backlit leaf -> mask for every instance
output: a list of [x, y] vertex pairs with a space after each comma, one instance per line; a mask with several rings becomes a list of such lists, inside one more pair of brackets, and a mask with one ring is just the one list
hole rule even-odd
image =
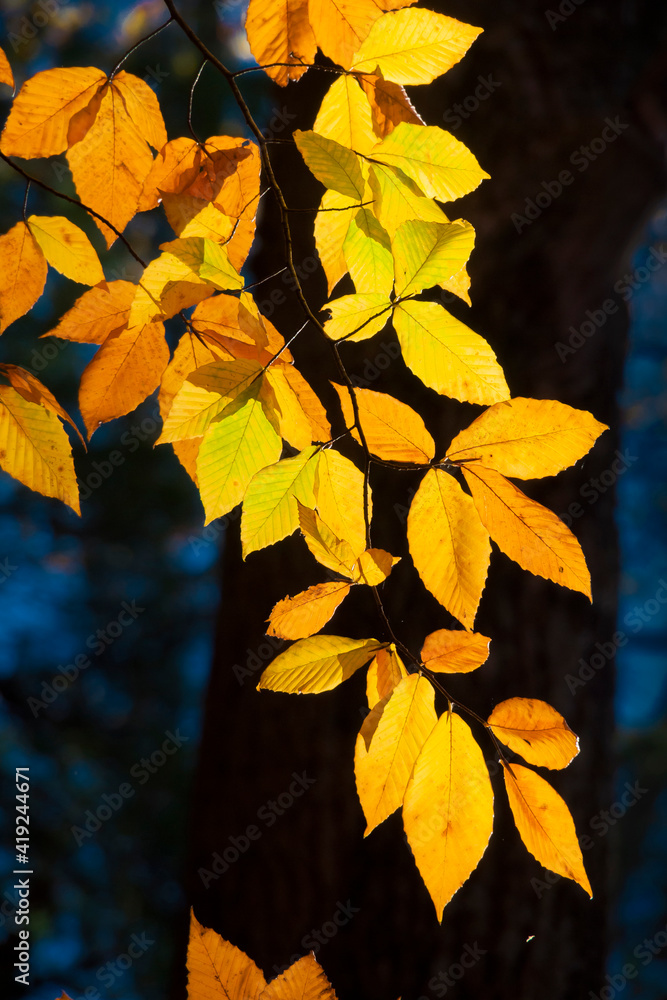
[[209, 427], [199, 450], [197, 461], [197, 475], [207, 524], [212, 520], [227, 513], [241, 502], [254, 475], [263, 468], [278, 462], [283, 444], [264, 414], [261, 402], [251, 395], [244, 404]]
[[392, 643], [388, 648], [379, 650], [369, 666], [367, 674], [367, 694], [369, 709], [373, 709], [380, 701], [388, 697], [402, 679], [408, 676], [404, 666], [396, 651], [395, 647]]
[[477, 866], [486, 849], [493, 828], [493, 793], [484, 757], [467, 724], [456, 714], [448, 711], [441, 716], [418, 757], [404, 798], [403, 819], [406, 834], [420, 872], [433, 901], [439, 919], [445, 906]]
[[489, 344], [437, 303], [409, 300], [398, 304], [394, 310], [393, 321], [406, 365], [426, 384], [438, 392], [462, 401], [487, 404], [508, 398], [510, 394], [503, 372]]
[[286, 971], [272, 980], [261, 995], [261, 1000], [336, 1000], [336, 995], [323, 970], [316, 960], [312, 952], [292, 964]]
[[327, 190], [323, 195], [314, 225], [315, 242], [320, 261], [327, 277], [328, 295], [347, 272], [347, 265], [344, 258], [343, 249], [350, 223], [359, 210], [359, 199], [349, 197], [333, 190]]
[[[297, 397], [299, 404], [310, 424], [312, 440], [325, 443], [331, 439], [331, 428], [326, 415], [326, 411], [319, 398], [310, 385], [293, 364], [283, 364], [281, 368], [283, 376]], [[285, 358], [288, 352], [284, 352], [281, 356], [281, 361]]]
[[102, 344], [109, 335], [121, 329], [127, 325], [130, 309], [137, 287], [129, 281], [118, 280], [109, 282], [103, 282], [83, 293], [74, 304], [63, 316], [56, 327], [43, 337], [55, 336], [80, 343]]
[[10, 88], [14, 89], [14, 79], [11, 67], [8, 59], [4, 50], [0, 48], [0, 83], [7, 84]]
[[79, 496], [70, 443], [62, 424], [53, 410], [28, 399], [13, 386], [0, 385], [0, 467], [24, 485], [48, 497], [57, 498], [72, 508], [76, 513], [80, 513]]
[[184, 381], [174, 398], [158, 442], [161, 443], [203, 436], [213, 421], [243, 392], [251, 386], [261, 371], [261, 367], [254, 361], [236, 360], [230, 361], [225, 360], [212, 362], [195, 372], [190, 373], [190, 377]]
[[106, 82], [106, 75], [97, 68], [69, 67], [45, 70], [37, 73], [24, 83], [14, 101], [0, 140], [0, 150], [6, 155], [15, 155], [23, 158], [46, 157], [65, 152], [74, 137], [70, 133], [71, 120], [86, 108], [102, 85]]
[[362, 207], [351, 221], [343, 247], [345, 261], [357, 293], [380, 293], [388, 298], [393, 289], [394, 281], [394, 265], [389, 236], [369, 209]]
[[[349, 542], [355, 555], [360, 555], [366, 548], [366, 530], [364, 516], [364, 475], [351, 461], [332, 448], [326, 448], [319, 451], [315, 488], [316, 507], [321, 518], [337, 536]], [[372, 499], [370, 485], [368, 491], [368, 518], [372, 516]]]
[[311, 636], [321, 630], [350, 591], [351, 585], [343, 580], [314, 585], [292, 598], [285, 598], [275, 605], [270, 615], [267, 634], [287, 639], [299, 639]]
[[569, 727], [562, 715], [546, 702], [536, 699], [512, 698], [497, 704], [487, 721], [498, 739], [531, 764], [552, 768], [565, 768], [579, 752], [578, 739]]
[[43, 254], [26, 224], [19, 222], [6, 233], [0, 236], [0, 332], [4, 331], [9, 325], [29, 311], [42, 294], [46, 281], [48, 268]]
[[83, 438], [77, 426], [69, 415], [60, 405], [53, 395], [36, 377], [26, 370], [15, 365], [9, 364], [0, 364], [0, 371], [9, 381], [11, 385], [25, 400], [41, 405], [59, 417], [73, 428], [83, 443]]
[[352, 579], [356, 560], [356, 555], [349, 542], [338, 537], [324, 521], [318, 515], [316, 511], [307, 507], [297, 500], [299, 524], [307, 545], [312, 554], [319, 563], [348, 579]]
[[518, 397], [491, 407], [455, 437], [448, 450], [448, 457], [455, 461], [475, 461], [506, 476], [528, 479], [554, 475], [578, 461], [588, 452], [599, 435], [608, 428], [589, 413], [553, 400], [535, 400]]
[[377, 137], [373, 129], [371, 110], [369, 102], [357, 79], [351, 75], [342, 75], [334, 82], [325, 95], [313, 127], [314, 132], [360, 153], [367, 153], [377, 142]]
[[104, 274], [98, 256], [85, 233], [63, 216], [39, 216], [31, 215], [26, 222], [35, 240], [40, 247], [48, 263], [66, 277], [83, 284], [94, 285], [104, 281]]
[[426, 473], [412, 502], [409, 514], [407, 531], [410, 550], [415, 566], [424, 584], [444, 607], [468, 629], [472, 629], [486, 579], [491, 548], [488, 534], [481, 522], [472, 500], [461, 488], [453, 477], [440, 469], [431, 469]]
[[263, 974], [250, 958], [211, 929], [203, 927], [191, 911], [190, 931], [187, 955], [188, 985], [188, 1000], [258, 1000], [266, 986]]
[[343, 296], [329, 302], [325, 308], [331, 312], [331, 318], [325, 322], [324, 327], [328, 336], [335, 340], [347, 339], [356, 342], [368, 339], [385, 327], [391, 313], [391, 303], [386, 293], [363, 293]]
[[[387, 394], [365, 389], [354, 389], [361, 425], [367, 445], [372, 454], [389, 461], [425, 464], [435, 457], [435, 445], [420, 416], [410, 407]], [[334, 384], [339, 396], [346, 424], [350, 428], [355, 421], [352, 404], [347, 387]], [[360, 441], [357, 430], [352, 433]]]
[[293, 447], [300, 450], [308, 447], [312, 440], [312, 431], [310, 423], [286, 375], [286, 369], [290, 366], [275, 364], [268, 368], [264, 376], [261, 392], [267, 414], [272, 421], [277, 432]]
[[406, 121], [415, 124], [425, 124], [411, 103], [403, 87], [383, 78], [382, 74], [365, 74], [359, 76], [359, 81], [368, 98], [371, 107], [374, 131], [379, 138], [383, 138], [391, 132], [399, 122]]
[[397, 295], [407, 296], [438, 285], [442, 285], [460, 271], [468, 261], [474, 245], [474, 231], [471, 224], [459, 221], [443, 224], [407, 221], [398, 228], [392, 241]]
[[431, 671], [451, 673], [468, 673], [480, 667], [488, 658], [490, 639], [478, 633], [459, 630], [450, 630], [440, 629], [426, 636], [421, 653], [422, 662]]
[[300, 640], [279, 654], [264, 671], [257, 690], [270, 690], [291, 693], [319, 693], [332, 690], [368, 662], [377, 651], [385, 645], [374, 639], [353, 639], [331, 635], [319, 635]]
[[375, 705], [364, 721], [356, 742], [355, 755], [355, 771], [357, 790], [367, 823], [365, 837], [397, 809], [402, 803], [414, 765], [426, 740], [437, 723], [434, 705], [435, 692], [429, 681], [419, 675], [413, 674], [402, 679], [387, 697]]
[[379, 586], [389, 575], [394, 565], [399, 561], [401, 557], [395, 557], [385, 550], [376, 548], [370, 548], [361, 554], [357, 563], [353, 577], [354, 582], [371, 586]]
[[355, 71], [374, 74], [379, 67], [385, 79], [398, 84], [427, 84], [448, 70], [459, 61], [482, 30], [429, 10], [411, 9], [385, 14], [376, 21], [352, 60], [352, 67]]
[[244, 500], [241, 524], [241, 536], [244, 560], [250, 552], [261, 549], [290, 535], [299, 527], [298, 500], [306, 506], [312, 507], [314, 503], [314, 482], [317, 465], [315, 458], [317, 448], [311, 447], [293, 457], [285, 459], [258, 472], [250, 482]]
[[[281, 86], [285, 86], [291, 80], [298, 80], [308, 69], [300, 63], [313, 63], [317, 47], [308, 14], [308, 0], [250, 0], [245, 25], [250, 48], [258, 64], [266, 68], [267, 74]], [[287, 65], [271, 66], [272, 63], [291, 64]]]
[[382, 12], [403, 6], [411, 0], [309, 0], [309, 15], [319, 47], [332, 61], [346, 68], [350, 68], [354, 54], [368, 35], [373, 25], [381, 16]]
[[384, 166], [379, 163], [374, 163], [369, 170], [369, 183], [374, 196], [373, 210], [385, 230], [392, 236], [400, 225], [407, 221], [414, 220], [444, 224], [448, 222], [447, 216], [435, 202], [425, 196], [414, 182], [400, 170]]
[[562, 521], [551, 511], [525, 496], [519, 489], [500, 474], [475, 463], [467, 464], [462, 467], [481, 521], [500, 549], [523, 568], [534, 574], [584, 594], [591, 600], [590, 577], [579, 542]]
[[457, 199], [477, 188], [483, 179], [488, 177], [466, 146], [447, 132], [435, 126], [421, 126], [402, 122], [369, 154], [373, 160], [400, 170], [413, 181], [426, 196], [445, 202]]
[[530, 769], [513, 763], [510, 770], [503, 764], [506, 789], [516, 826], [527, 849], [544, 867], [560, 875], [575, 880], [592, 897], [592, 890], [585, 871], [573, 819], [567, 806], [559, 794], [540, 776]]
[[166, 421], [174, 399], [189, 375], [211, 363], [220, 360], [234, 360], [215, 334], [200, 334], [196, 336], [187, 330], [180, 340], [172, 358], [162, 377], [158, 399], [161, 419]]
[[164, 334], [164, 326], [161, 322], [122, 328], [109, 335], [82, 374], [79, 392], [79, 406], [89, 435], [93, 434], [100, 424], [131, 412], [156, 389], [169, 360], [169, 351]]
[[161, 150], [167, 142], [167, 135], [158, 99], [155, 92], [145, 80], [122, 70], [114, 76], [113, 84], [122, 98], [127, 112], [140, 135], [157, 151]]
[[353, 151], [337, 142], [323, 137], [312, 131], [296, 130], [293, 134], [297, 146], [310, 170], [324, 186], [350, 198], [363, 199], [364, 181], [358, 158]]

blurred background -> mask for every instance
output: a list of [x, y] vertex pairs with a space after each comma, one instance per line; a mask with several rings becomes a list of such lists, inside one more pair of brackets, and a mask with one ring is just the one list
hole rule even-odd
[[[436, 997], [637, 997], [660, 1000], [667, 994], [667, 732], [667, 536], [665, 530], [667, 388], [667, 10], [650, 0], [564, 0], [549, 6], [530, 0], [437, 1], [424, 5], [486, 29], [461, 65], [431, 86], [410, 93], [426, 122], [447, 128], [470, 147], [493, 178], [455, 207], [479, 232], [471, 270], [473, 309], [445, 303], [493, 344], [514, 394], [557, 399], [589, 410], [612, 427], [585, 461], [553, 480], [528, 485], [526, 492], [562, 515], [580, 539], [592, 570], [595, 605], [521, 571], [496, 552], [477, 628], [494, 638], [491, 659], [463, 699], [482, 714], [506, 696], [544, 697], [562, 711], [581, 739], [582, 754], [563, 775], [550, 775], [591, 843], [583, 855], [596, 893], [591, 903], [573, 883], [552, 882], [517, 841], [499, 790], [496, 832], [482, 864], [437, 924], [395, 816], [366, 842], [352, 772], [352, 746], [365, 709], [362, 679], [311, 700], [255, 692], [259, 671], [274, 653], [262, 632], [272, 602], [313, 582], [315, 569], [296, 540], [240, 563], [235, 517], [205, 528], [198, 496], [169, 448], [152, 448], [159, 431], [155, 399], [98, 431], [77, 463], [83, 518], [0, 475], [0, 739], [2, 743], [0, 958], [5, 995], [54, 1000], [64, 987], [72, 998], [140, 1000], [183, 997], [188, 908], [250, 954], [269, 976], [314, 946], [339, 996], [413, 1000]], [[2, 2], [2, 41], [18, 82], [53, 65], [94, 65], [109, 71], [135, 42], [167, 19], [163, 3]], [[0, 358], [32, 370], [75, 415], [77, 382], [94, 349], [46, 337], [81, 289], [51, 271], [44, 298], [0, 339]], [[189, 89], [202, 61], [173, 24], [133, 53], [124, 68], [148, 81], [160, 99], [170, 138], [185, 134]], [[31, 768], [32, 986], [14, 984], [13, 776], [16, 765]], [[243, 91], [261, 124], [288, 110], [292, 127], [309, 128], [330, 77], [312, 71], [303, 83], [279, 92], [261, 72], [243, 77]], [[191, 2], [182, 9], [207, 43], [233, 68], [251, 64], [242, 32], [243, 2]], [[404, 558], [388, 601], [403, 638], [416, 645], [427, 631], [452, 624], [416, 580]], [[195, 92], [194, 123], [203, 135], [246, 134], [223, 82], [208, 67]], [[390, 390], [407, 377], [401, 361], [379, 380], [395, 339], [387, 329], [346, 356], [351, 371]], [[406, 384], [442, 445], [479, 411], [464, 404], [447, 405], [412, 380]], [[264, 198], [250, 281], [270, 275], [282, 266], [274, 207]], [[316, 206], [320, 187], [277, 145], [276, 164], [291, 205]], [[417, 481], [404, 481], [378, 516], [379, 543], [399, 554], [402, 516]], [[295, 310], [277, 279], [257, 289], [257, 301], [285, 336], [302, 324]], [[157, 211], [135, 218], [126, 235], [147, 258], [172, 233]], [[25, 187], [19, 176], [0, 163], [2, 233], [19, 218]], [[67, 215], [101, 245], [85, 214], [32, 187], [29, 211]], [[64, 192], [74, 192], [64, 160], [30, 161], [29, 170]], [[107, 277], [138, 280], [137, 266], [118, 245], [104, 259]], [[335, 620], [337, 630], [379, 627], [363, 601]], [[296, 358], [325, 397], [328, 372], [306, 344]], [[297, 261], [312, 257], [308, 219], [296, 227]], [[317, 273], [306, 284], [309, 300], [319, 307], [326, 295]], [[239, 856], [222, 874], [213, 870], [214, 857], [231, 847]], [[564, 168], [575, 177], [559, 196], [545, 197]], [[65, 685], [61, 679], [82, 653], [91, 663]], [[617, 141], [597, 144], [608, 120], [619, 123]], [[465, 948], [480, 957], [458, 979]], [[295, 774], [305, 776], [304, 796], [289, 795]], [[107, 476], [108, 454], [117, 448], [124, 461]], [[129, 781], [136, 793], [118, 804], [118, 788]], [[260, 827], [261, 838], [243, 847], [251, 824]], [[132, 962], [116, 964], [134, 942]]]

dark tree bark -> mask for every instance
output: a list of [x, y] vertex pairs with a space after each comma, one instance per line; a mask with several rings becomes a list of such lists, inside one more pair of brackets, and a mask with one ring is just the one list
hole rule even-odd
[[[576, 501], [582, 514], [571, 519], [592, 571], [594, 603], [521, 570], [496, 551], [476, 628], [493, 637], [491, 660], [478, 672], [449, 687], [482, 716], [504, 697], [542, 697], [563, 712], [581, 739], [582, 753], [565, 772], [548, 775], [573, 810], [579, 833], [591, 835], [590, 818], [611, 803], [613, 666], [609, 661], [585, 687], [567, 682], [614, 633], [617, 557], [612, 488], [592, 503], [579, 491], [612, 465], [617, 444], [616, 394], [621, 380], [627, 322], [626, 306], [613, 284], [628, 268], [628, 246], [664, 189], [666, 10], [649, 0], [589, 0], [560, 21], [547, 16], [541, 0], [453, 1], [427, 5], [486, 29], [462, 63], [434, 85], [411, 93], [427, 122], [450, 129], [471, 148], [492, 178], [454, 208], [477, 227], [477, 246], [471, 266], [473, 309], [451, 303], [451, 310], [490, 341], [504, 367], [513, 395], [552, 398], [589, 410], [612, 427], [584, 463], [553, 479], [528, 484], [525, 491], [563, 516]], [[268, 975], [311, 947], [310, 929], [329, 935], [346, 906], [354, 914], [317, 953], [340, 996], [382, 1000], [441, 996], [456, 986], [457, 997], [561, 1000], [601, 989], [607, 942], [606, 842], [592, 833], [583, 857], [596, 893], [592, 902], [568, 880], [551, 881], [519, 842], [497, 781], [495, 833], [481, 864], [437, 921], [395, 815], [367, 840], [353, 779], [353, 746], [366, 701], [361, 675], [330, 694], [301, 698], [255, 691], [261, 669], [274, 654], [262, 626], [274, 602], [322, 578], [297, 537], [241, 562], [237, 522], [226, 533], [222, 569], [223, 596], [193, 806], [188, 893], [198, 918], [250, 953]], [[381, 475], [372, 480], [381, 513], [373, 541], [404, 556], [385, 591], [389, 615], [403, 641], [417, 652], [426, 633], [450, 622], [411, 570], [401, 515], [418, 480]], [[422, 412], [441, 447], [480, 410], [438, 398], [407, 372], [399, 358], [373, 386], [399, 392]], [[282, 147], [273, 147], [289, 205], [317, 205], [320, 190]], [[330, 76], [311, 72], [306, 83], [275, 96], [298, 115], [295, 126], [308, 128]], [[333, 619], [336, 633], [384, 637], [370, 599], [362, 595]], [[296, 358], [319, 387], [336, 373], [312, 329], [295, 346]], [[258, 273], [267, 275], [281, 266], [283, 250], [274, 209], [266, 196]], [[582, 346], [562, 359], [557, 349], [608, 299], [619, 307]], [[363, 377], [395, 337], [388, 331], [346, 353], [350, 371]], [[206, 887], [198, 873], [235, 843], [240, 858]], [[312, 216], [296, 216], [297, 261], [312, 257]], [[303, 319], [291, 300], [271, 316], [285, 335], [297, 329]], [[594, 145], [589, 164], [578, 150], [603, 134], [607, 119], [618, 122], [618, 136]], [[325, 298], [320, 275], [305, 280], [306, 295], [316, 308]], [[279, 815], [295, 790], [293, 773], [316, 780]], [[265, 286], [265, 303], [275, 288], [291, 298], [281, 281]], [[524, 222], [528, 199], [539, 207], [536, 219]], [[493, 746], [483, 747], [493, 769]]]

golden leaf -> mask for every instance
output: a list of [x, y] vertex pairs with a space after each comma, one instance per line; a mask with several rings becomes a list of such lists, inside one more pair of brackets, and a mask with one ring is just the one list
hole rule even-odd
[[[389, 461], [425, 464], [435, 457], [435, 444], [422, 419], [412, 408], [387, 394], [365, 389], [354, 389], [361, 425], [367, 445], [372, 454]], [[338, 393], [347, 427], [354, 426], [354, 413], [348, 389], [333, 383]], [[359, 432], [355, 429], [352, 434], [360, 441]]]
[[42, 294], [46, 281], [48, 268], [43, 254], [26, 224], [20, 221], [6, 233], [0, 236], [0, 332], [4, 331], [9, 325], [29, 311]]
[[369, 661], [375, 653], [386, 645], [374, 639], [353, 639], [332, 635], [317, 635], [297, 641], [287, 649], [280, 653], [264, 671], [257, 690], [270, 690], [291, 693], [319, 693], [332, 690]]
[[271, 611], [267, 634], [287, 639], [299, 639], [308, 637], [321, 630], [330, 619], [340, 604], [350, 591], [351, 584], [344, 581], [316, 584], [292, 598], [286, 598], [278, 602]]
[[188, 985], [188, 1000], [258, 1000], [267, 985], [262, 973], [252, 960], [240, 950], [226, 941], [213, 930], [202, 926], [191, 911], [190, 931], [187, 955]]
[[40, 247], [48, 263], [66, 277], [83, 284], [94, 285], [104, 281], [104, 274], [97, 254], [84, 232], [64, 217], [56, 216], [32, 216], [27, 219], [27, 224], [35, 240]]
[[367, 694], [369, 709], [373, 709], [375, 705], [390, 694], [400, 682], [404, 678], [408, 676], [404, 666], [396, 651], [393, 643], [388, 648], [379, 650], [369, 666], [367, 674]]
[[499, 740], [531, 764], [557, 769], [566, 767], [579, 752], [578, 739], [569, 727], [562, 715], [546, 702], [536, 699], [512, 698], [497, 704], [487, 721]]
[[261, 996], [261, 1000], [336, 1000], [336, 995], [323, 970], [312, 953], [296, 961], [283, 973], [270, 982]]
[[467, 673], [480, 667], [488, 658], [490, 639], [478, 633], [456, 630], [441, 629], [430, 634], [426, 637], [421, 653], [422, 662], [430, 670], [438, 672], [457, 673]]
[[[347, 540], [356, 556], [366, 549], [366, 529], [364, 515], [364, 474], [350, 461], [333, 448], [326, 448], [319, 451], [315, 488], [316, 507], [322, 519], [338, 537]], [[369, 485], [368, 490], [368, 518], [372, 516], [372, 497]]]
[[314, 504], [314, 482], [317, 464], [315, 460], [317, 449], [311, 446], [298, 455], [280, 461], [259, 471], [252, 479], [245, 495], [241, 523], [241, 537], [244, 560], [250, 552], [261, 549], [290, 535], [299, 527], [298, 500], [307, 507]]
[[298, 80], [309, 68], [300, 64], [313, 62], [317, 47], [309, 19], [308, 0], [250, 0], [245, 23], [249, 46], [257, 62], [275, 82], [284, 87], [291, 80]]
[[109, 335], [121, 329], [127, 325], [130, 309], [137, 287], [129, 281], [117, 280], [107, 283], [103, 282], [83, 293], [74, 304], [61, 318], [57, 326], [42, 337], [54, 336], [81, 343], [102, 344]]

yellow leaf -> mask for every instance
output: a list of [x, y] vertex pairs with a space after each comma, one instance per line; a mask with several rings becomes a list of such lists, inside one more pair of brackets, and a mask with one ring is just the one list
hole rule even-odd
[[4, 331], [9, 325], [29, 311], [42, 294], [47, 278], [47, 263], [39, 246], [24, 222], [19, 222], [6, 233], [0, 236], [0, 332]]
[[502, 702], [496, 706], [487, 721], [498, 739], [531, 764], [558, 769], [566, 767], [579, 752], [578, 738], [569, 727], [562, 715], [546, 702], [536, 699], [512, 698]]
[[333, 340], [347, 339], [356, 342], [368, 339], [385, 327], [391, 312], [391, 303], [386, 293], [363, 293], [343, 296], [328, 303], [325, 308], [331, 312], [331, 318], [324, 323], [325, 332]]
[[260, 396], [265, 404], [265, 410], [276, 430], [292, 447], [302, 450], [312, 443], [312, 432], [310, 422], [287, 378], [286, 371], [288, 366], [275, 364], [268, 368], [265, 374]]
[[162, 377], [158, 399], [161, 419], [166, 421], [174, 399], [189, 375], [209, 364], [219, 360], [232, 360], [232, 356], [214, 335], [202, 334], [196, 336], [188, 330], [180, 339], [173, 356]]
[[437, 303], [409, 300], [398, 304], [394, 310], [393, 322], [406, 365], [427, 385], [438, 392], [456, 399], [473, 403], [491, 404], [509, 398], [510, 393], [502, 370], [489, 344]]
[[373, 129], [371, 107], [367, 98], [355, 77], [351, 75], [342, 75], [334, 82], [325, 95], [313, 127], [314, 132], [360, 153], [368, 153], [377, 142], [377, 138]]
[[430, 671], [451, 673], [468, 673], [480, 667], [488, 658], [490, 639], [478, 633], [456, 630], [440, 629], [426, 636], [421, 653], [422, 662]]
[[194, 217], [190, 219], [180, 231], [179, 236], [183, 238], [196, 237], [203, 237], [223, 244], [227, 244], [235, 229], [238, 220], [228, 216], [222, 212], [214, 204], [206, 204]]
[[81, 343], [102, 344], [107, 337], [127, 325], [130, 309], [137, 287], [129, 281], [117, 280], [108, 283], [104, 282], [84, 292], [63, 316], [56, 327], [42, 337], [54, 336]]
[[336, 995], [323, 970], [316, 960], [312, 952], [292, 964], [286, 971], [271, 981], [262, 994], [261, 1000], [336, 1000]]
[[460, 221], [445, 224], [429, 223], [421, 221], [407, 221], [398, 228], [392, 242], [397, 296], [407, 296], [446, 282], [459, 272], [468, 260], [474, 246], [475, 231], [469, 223]]
[[360, 555], [353, 577], [354, 582], [371, 586], [378, 586], [388, 577], [394, 565], [399, 561], [401, 557], [395, 557], [385, 550], [374, 548], [369, 548]]
[[319, 48], [334, 62], [349, 70], [354, 55], [383, 11], [394, 9], [405, 5], [411, 0], [309, 0], [309, 15]]
[[448, 70], [459, 61], [482, 30], [429, 10], [411, 9], [385, 14], [377, 20], [353, 58], [351, 67], [355, 72], [376, 73], [378, 66], [385, 79], [398, 84], [428, 84]]
[[70, 442], [64, 429], [53, 409], [25, 398], [24, 394], [12, 386], [0, 385], [0, 467], [27, 487], [45, 496], [57, 498], [80, 514], [79, 497]]
[[0, 370], [9, 381], [13, 388], [17, 390], [26, 401], [32, 402], [43, 406], [58, 416], [73, 428], [83, 443], [83, 438], [77, 426], [69, 415], [60, 405], [53, 395], [36, 377], [26, 370], [11, 364], [0, 364]]
[[448, 457], [455, 462], [475, 461], [506, 476], [528, 479], [554, 475], [578, 461], [588, 452], [599, 435], [608, 428], [589, 413], [553, 400], [537, 400], [518, 397], [491, 407], [455, 437], [448, 450]]
[[359, 210], [359, 200], [342, 195], [332, 189], [324, 192], [314, 224], [314, 235], [319, 259], [327, 277], [328, 293], [330, 295], [334, 287], [347, 272], [343, 249], [350, 223]]
[[339, 193], [353, 199], [363, 200], [364, 181], [360, 164], [358, 158], [354, 152], [341, 144], [325, 138], [312, 131], [295, 130], [293, 134], [294, 140], [309, 169], [325, 187], [335, 190]]
[[369, 171], [369, 182], [374, 198], [373, 210], [385, 230], [392, 236], [400, 225], [407, 221], [414, 220], [444, 224], [448, 222], [447, 217], [435, 201], [424, 196], [416, 184], [400, 170], [382, 166], [374, 162]]
[[[364, 475], [353, 463], [334, 449], [326, 448], [319, 451], [315, 488], [316, 507], [321, 518], [337, 536], [349, 542], [356, 557], [366, 549], [366, 529], [364, 515]], [[369, 485], [368, 490], [368, 519], [372, 514], [372, 497]]]
[[348, 541], [339, 538], [319, 516], [316, 511], [307, 507], [297, 500], [299, 524], [307, 545], [312, 554], [319, 563], [350, 580], [353, 578], [356, 559], [356, 555]]
[[123, 100], [127, 113], [141, 136], [157, 151], [161, 150], [167, 142], [167, 135], [158, 99], [154, 91], [145, 80], [121, 70], [115, 76], [112, 84], [117, 90]]
[[562, 521], [551, 511], [525, 496], [520, 490], [500, 474], [475, 463], [467, 464], [462, 467], [481, 521], [500, 549], [523, 568], [534, 574], [584, 594], [591, 600], [590, 578], [579, 542]]
[[3, 83], [14, 89], [14, 79], [10, 64], [4, 50], [0, 48], [0, 83]]
[[[81, 140], [67, 150], [67, 158], [77, 192], [83, 204], [93, 209], [111, 223], [121, 233], [136, 213], [144, 182], [152, 167], [153, 157], [145, 138], [130, 116], [124, 99], [114, 82], [104, 91], [99, 110], [94, 121]], [[101, 221], [92, 217], [110, 247], [117, 238], [115, 233]]]
[[199, 450], [203, 437], [173, 442], [172, 441], [171, 445], [178, 460], [197, 487], [199, 488], [196, 465]]
[[445, 202], [458, 199], [476, 189], [484, 178], [488, 177], [466, 146], [447, 132], [435, 126], [423, 126], [402, 122], [383, 140], [376, 146], [370, 155], [372, 160], [401, 171], [416, 184], [424, 195]]
[[188, 265], [195, 274], [219, 290], [230, 289], [241, 289], [244, 281], [230, 262], [225, 248], [218, 243], [203, 237], [190, 237], [171, 241], [160, 248], [168, 251]]
[[[298, 401], [310, 424], [312, 441], [326, 442], [330, 440], [331, 430], [329, 422], [326, 415], [326, 411], [319, 398], [310, 385], [294, 365], [288, 363], [281, 366], [284, 377], [297, 397]], [[281, 362], [289, 352], [284, 352], [280, 357]]]
[[[425, 464], [435, 457], [435, 444], [422, 419], [412, 408], [387, 394], [365, 389], [354, 389], [362, 429], [367, 445], [372, 454], [389, 461]], [[334, 384], [340, 399], [346, 426], [351, 427], [354, 423], [354, 414], [348, 388]], [[359, 432], [355, 429], [352, 434], [360, 441]]]
[[415, 566], [424, 584], [442, 605], [470, 631], [473, 627], [475, 617], [487, 575], [491, 548], [488, 534], [481, 522], [471, 498], [464, 492], [454, 478], [442, 470], [432, 469], [427, 472], [412, 502], [409, 514], [407, 531], [410, 550]]
[[236, 398], [253, 384], [261, 371], [260, 367], [255, 361], [236, 360], [230, 361], [215, 361], [190, 374], [176, 393], [157, 444], [204, 436], [211, 424]]
[[275, 605], [270, 615], [267, 634], [287, 639], [299, 639], [308, 637], [321, 630], [350, 591], [351, 584], [342, 580], [314, 585], [292, 598], [285, 598]]
[[[286, 86], [290, 80], [298, 80], [308, 69], [300, 63], [313, 63], [317, 47], [308, 14], [308, 0], [250, 0], [245, 23], [250, 49], [258, 64], [266, 69], [267, 74], [279, 85]], [[290, 64], [270, 66], [275, 63]]]
[[253, 476], [263, 468], [278, 462], [283, 444], [264, 414], [260, 400], [251, 396], [237, 409], [211, 425], [204, 436], [197, 459], [197, 475], [207, 524], [212, 520], [227, 513], [242, 501]]
[[586, 874], [573, 820], [568, 808], [562, 798], [545, 780], [530, 769], [513, 763], [510, 771], [503, 763], [505, 783], [510, 804], [517, 828], [526, 847], [541, 865], [553, 872], [576, 881], [592, 897], [592, 890]]
[[396, 651], [395, 647], [392, 643], [388, 648], [380, 650], [370, 664], [367, 673], [367, 694], [369, 709], [373, 709], [380, 701], [390, 695], [403, 678], [408, 676], [404, 666]]
[[332, 635], [319, 635], [299, 640], [278, 655], [264, 671], [257, 690], [270, 690], [291, 693], [319, 693], [332, 690], [370, 660], [375, 653], [386, 645], [374, 639], [353, 639]]
[[394, 265], [389, 237], [370, 210], [362, 207], [351, 221], [343, 247], [345, 261], [357, 293], [381, 293], [388, 299], [394, 284]]
[[94, 285], [104, 281], [104, 274], [98, 256], [86, 235], [66, 218], [57, 216], [50, 217], [33, 215], [28, 218], [27, 223], [34, 238], [40, 247], [48, 263], [66, 277], [83, 284]]
[[156, 389], [169, 361], [169, 351], [164, 334], [164, 324], [152, 323], [123, 328], [109, 335], [82, 374], [79, 392], [79, 406], [89, 435], [93, 434], [100, 424], [129, 413]]
[[250, 552], [259, 550], [292, 534], [299, 526], [297, 500], [307, 506], [312, 506], [314, 502], [314, 482], [317, 464], [314, 460], [317, 450], [314, 446], [293, 457], [285, 459], [258, 472], [251, 481], [244, 499], [241, 523], [241, 536], [244, 560]]
[[106, 80], [105, 74], [97, 68], [71, 67], [47, 70], [37, 73], [24, 83], [14, 101], [0, 140], [0, 150], [6, 155], [15, 155], [23, 158], [46, 157], [64, 152], [74, 137], [69, 135], [72, 119], [80, 112], [84, 111]]
[[377, 703], [365, 719], [356, 742], [355, 755], [355, 773], [357, 790], [367, 823], [364, 837], [370, 833], [402, 804], [414, 765], [428, 737], [436, 725], [437, 717], [434, 706], [434, 690], [429, 681], [418, 675], [410, 675], [402, 679], [386, 698]]
[[477, 866], [486, 849], [493, 828], [493, 793], [484, 757], [467, 724], [458, 715], [448, 712], [441, 716], [426, 742], [415, 764], [403, 804], [403, 820], [406, 834], [420, 872], [433, 901], [439, 918], [447, 904]]
[[258, 1000], [266, 986], [263, 974], [250, 958], [215, 932], [202, 926], [191, 911], [190, 931], [187, 955], [188, 985], [188, 1000]]
[[[271, 360], [272, 356], [284, 347], [284, 339], [267, 319], [253, 314], [254, 305], [251, 296], [247, 293], [242, 293], [240, 297], [223, 294], [217, 295], [202, 302], [194, 310], [192, 318], [193, 328], [203, 336], [215, 335], [223, 346], [235, 357], [258, 361], [263, 367]], [[291, 356], [288, 350], [282, 350], [281, 361], [291, 361]]]
[[411, 103], [403, 87], [384, 79], [381, 73], [360, 75], [358, 79], [369, 101], [371, 107], [374, 131], [379, 138], [383, 138], [391, 132], [399, 122], [404, 121], [414, 124], [425, 124]]

